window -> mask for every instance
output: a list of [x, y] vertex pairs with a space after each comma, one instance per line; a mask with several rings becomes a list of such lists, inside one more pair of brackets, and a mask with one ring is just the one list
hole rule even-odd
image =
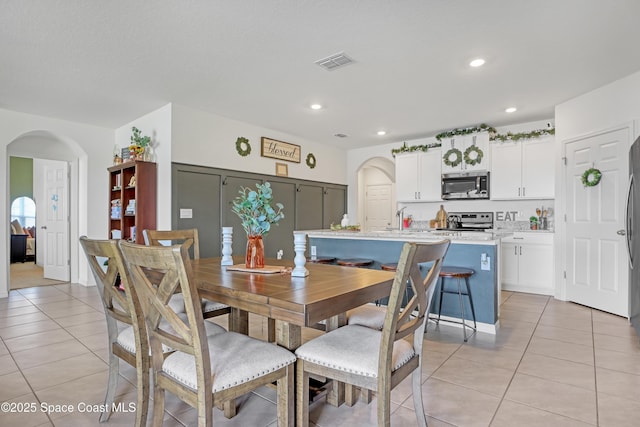
[[36, 211], [36, 207], [35, 203], [31, 198], [27, 197], [19, 197], [12, 202], [11, 209], [11, 221], [17, 219], [23, 227], [27, 228], [31, 227], [35, 227]]

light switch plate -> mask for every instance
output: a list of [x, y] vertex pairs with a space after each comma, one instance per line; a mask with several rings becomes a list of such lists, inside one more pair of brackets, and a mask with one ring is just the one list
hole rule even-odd
[[490, 270], [490, 257], [486, 257], [482, 260], [481, 261], [481, 270], [488, 271]]

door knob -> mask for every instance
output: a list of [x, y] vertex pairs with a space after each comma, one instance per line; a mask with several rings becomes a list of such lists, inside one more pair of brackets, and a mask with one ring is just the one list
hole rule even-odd
[[620, 230], [619, 230], [616, 232], [617, 234], [622, 236], [626, 235], [626, 230], [622, 229]]
[[41, 226], [41, 229], [45, 229], [46, 231], [47, 227], [48, 226]]

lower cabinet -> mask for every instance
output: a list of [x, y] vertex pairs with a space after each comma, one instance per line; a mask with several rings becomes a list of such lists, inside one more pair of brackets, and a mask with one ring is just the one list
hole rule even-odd
[[554, 246], [552, 233], [539, 233], [517, 232], [512, 236], [502, 239], [501, 246], [501, 281], [503, 290], [515, 291], [547, 295], [553, 295], [555, 291], [554, 280]]

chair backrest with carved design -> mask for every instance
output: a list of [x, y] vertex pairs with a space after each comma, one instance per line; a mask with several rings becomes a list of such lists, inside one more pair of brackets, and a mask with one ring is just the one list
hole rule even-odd
[[175, 230], [145, 230], [148, 240], [149, 246], [156, 246], [163, 245], [163, 242], [171, 242], [170, 245], [179, 244], [185, 244], [187, 248], [192, 247], [192, 259], [200, 259], [198, 230], [194, 227], [193, 229]]

